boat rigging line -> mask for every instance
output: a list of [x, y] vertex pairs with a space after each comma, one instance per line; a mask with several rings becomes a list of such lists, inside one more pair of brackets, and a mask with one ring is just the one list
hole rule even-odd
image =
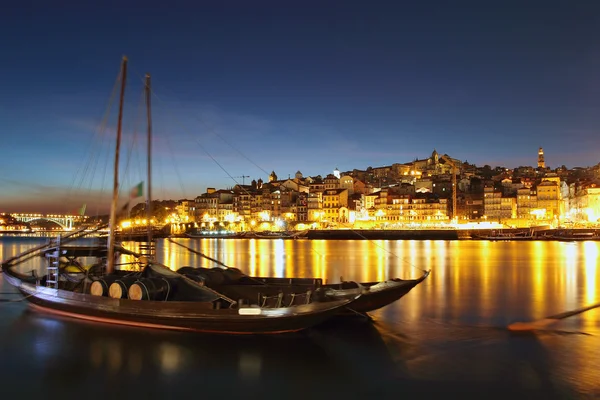
[[[206, 155], [231, 179], [238, 185], [240, 184], [233, 175], [228, 172], [208, 151], [201, 143], [198, 138], [194, 137], [184, 124], [179, 121], [179, 119], [174, 116], [166, 102], [156, 92], [153, 88], [149, 88], [151, 93], [165, 108], [169, 114], [182, 129], [186, 133], [195, 141]], [[194, 119], [200, 122], [206, 129], [209, 132], [220, 139], [238, 153], [244, 158], [268, 176], [269, 172], [257, 164], [215, 131], [215, 130], [209, 127], [207, 123], [196, 115], [193, 115]], [[137, 73], [134, 68], [132, 68], [140, 79], [142, 79], [141, 74]]]
[[[175, 122], [181, 127], [182, 131], [186, 132], [199, 146], [208, 157], [230, 178], [239, 185], [234, 176], [227, 171], [208, 151], [201, 143], [199, 139], [195, 137], [191, 133], [173, 114], [163, 100], [157, 94], [153, 88], [148, 88], [153, 96], [162, 104], [172, 117]], [[399, 256], [392, 251], [386, 249], [379, 245], [372, 239], [368, 239], [357, 230], [353, 229], [353, 227], [349, 227], [352, 232], [353, 232], [363, 239], [373, 243], [378, 247], [383, 249], [389, 254], [401, 260], [408, 265], [425, 273], [429, 273], [431, 271], [419, 267], [408, 261], [404, 258]], [[222, 140], [251, 163], [268, 175], [269, 173], [251, 160], [244, 154], [220, 135], [213, 129], [210, 128], [202, 119], [195, 115], [193, 116], [205, 126], [208, 131]], [[144, 77], [132, 68], [135, 74], [144, 82]], [[245, 189], [244, 185], [240, 185], [241, 189], [247, 194], [251, 194]], [[320, 255], [316, 250], [315, 251], [312, 245], [310, 249]]]
[[[108, 135], [105, 134], [111, 109], [117, 94], [121, 77], [120, 69], [116, 78], [100, 124], [95, 130], [95, 134], [88, 146], [88, 151], [81, 154], [90, 154], [87, 162], [82, 164], [73, 176], [73, 180], [69, 189], [66, 193], [69, 198], [74, 191], [83, 187], [84, 180], [89, 173], [93, 177], [97, 168], [100, 154], [96, 149], [106, 147], [101, 144], [108, 141]], [[103, 177], [101, 181], [102, 189], [106, 180], [106, 166], [103, 171]], [[93, 179], [91, 179], [87, 188], [88, 196], [92, 189]], [[68, 205], [68, 197], [66, 203]], [[99, 214], [99, 209], [96, 213]]]
[[177, 242], [170, 238], [167, 238], [168, 241], [183, 248], [184, 248], [192, 253], [196, 254], [213, 262], [227, 269], [231, 268], [233, 268], [229, 266], [220, 261], [213, 258], [203, 253], [189, 247]]
[[[184, 248], [192, 253], [196, 254], [213, 262], [226, 269], [236, 269], [238, 268], [231, 267], [218, 260], [215, 259], [203, 253], [182, 244], [175, 241], [170, 238], [167, 238], [168, 241], [183, 248]], [[249, 279], [262, 285], [266, 285], [265, 283], [259, 280], [257, 280], [251, 277], [246, 277]]]

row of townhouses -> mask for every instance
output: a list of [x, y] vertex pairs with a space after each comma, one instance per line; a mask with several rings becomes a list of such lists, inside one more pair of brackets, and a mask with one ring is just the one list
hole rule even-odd
[[178, 214], [184, 219], [205, 226], [216, 224], [246, 228], [250, 225], [266, 223], [291, 226], [313, 224], [321, 226], [390, 226], [408, 224], [434, 224], [468, 221], [497, 221], [506, 224], [524, 226], [544, 222], [556, 224], [571, 220], [597, 222], [600, 217], [600, 189], [593, 180], [578, 180], [568, 183], [569, 172], [562, 169], [553, 171], [545, 167], [542, 148], [538, 154], [538, 168], [522, 167], [513, 170], [480, 168], [434, 151], [430, 157], [408, 163], [341, 173], [337, 170], [325, 177], [305, 177], [298, 171], [294, 178], [279, 180], [273, 171], [269, 177], [269, 181], [255, 180], [249, 185], [238, 185], [229, 189], [211, 189], [192, 200], [179, 201]]

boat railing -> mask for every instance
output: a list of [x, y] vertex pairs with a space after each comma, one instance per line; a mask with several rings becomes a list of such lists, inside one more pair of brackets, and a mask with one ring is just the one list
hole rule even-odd
[[276, 295], [268, 296], [261, 293], [258, 294], [258, 303], [261, 308], [273, 308], [290, 307], [296, 305], [304, 304], [308, 304], [311, 302], [312, 292], [313, 291], [309, 290], [301, 293], [293, 293], [285, 294], [281, 292]]

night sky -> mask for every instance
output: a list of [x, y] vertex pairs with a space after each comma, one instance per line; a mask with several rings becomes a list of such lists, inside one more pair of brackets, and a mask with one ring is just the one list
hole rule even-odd
[[[359, 1], [250, 1], [208, 2], [99, 2], [103, 6], [91, 6], [80, 2], [3, 3], [0, 19], [0, 127], [2, 142], [0, 160], [0, 212], [69, 212], [87, 202], [89, 215], [96, 212], [111, 190], [116, 101], [104, 130], [102, 123], [123, 55], [129, 58], [129, 78], [126, 96], [121, 181], [124, 192], [143, 179], [144, 150], [128, 150], [133, 139], [144, 146], [145, 121], [140, 111], [143, 74], [151, 72], [155, 94], [153, 101], [154, 141], [153, 172], [154, 199], [194, 198], [209, 187], [226, 188], [242, 182], [242, 174], [265, 180], [272, 169], [283, 179], [299, 170], [305, 175], [329, 174], [336, 167], [341, 171], [408, 162], [429, 156], [433, 150], [479, 165], [506, 166], [535, 165], [538, 147], [543, 147], [549, 167], [591, 166], [600, 162], [600, 116], [600, 1]], [[97, 132], [105, 132], [102, 143]]]

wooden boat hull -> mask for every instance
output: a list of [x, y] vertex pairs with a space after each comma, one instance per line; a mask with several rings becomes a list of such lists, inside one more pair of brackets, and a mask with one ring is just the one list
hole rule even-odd
[[353, 282], [347, 282], [339, 284], [321, 285], [321, 280], [312, 278], [281, 278], [259, 277], [247, 277], [256, 282], [260, 282], [272, 287], [303, 286], [315, 290], [319, 287], [329, 300], [338, 300], [356, 296], [361, 296], [340, 311], [340, 314], [357, 313], [362, 314], [376, 310], [397, 301], [426, 279], [429, 275], [431, 271], [426, 271], [420, 278], [408, 280], [394, 279], [381, 282], [369, 282], [357, 284]]
[[35, 309], [42, 312], [92, 321], [141, 327], [225, 334], [274, 334], [299, 331], [317, 325], [338, 313], [341, 308], [351, 303], [354, 299], [345, 299], [327, 302], [318, 302], [286, 308], [275, 308], [249, 309], [250, 313], [260, 310], [258, 315], [247, 315], [242, 312], [248, 309], [213, 309], [210, 302], [179, 301], [153, 301], [117, 299], [49, 288], [22, 281], [4, 269], [6, 279], [21, 292]]
[[[417, 279], [411, 280], [406, 280], [396, 279], [372, 284], [370, 283], [362, 284], [364, 287], [360, 293], [362, 295], [356, 300], [344, 308], [348, 310], [358, 313], [367, 313], [384, 307], [398, 300], [407, 294], [415, 287], [428, 277], [429, 270], [424, 275]], [[343, 298], [344, 294], [342, 292], [341, 296], [331, 295], [329, 297], [334, 299]]]

